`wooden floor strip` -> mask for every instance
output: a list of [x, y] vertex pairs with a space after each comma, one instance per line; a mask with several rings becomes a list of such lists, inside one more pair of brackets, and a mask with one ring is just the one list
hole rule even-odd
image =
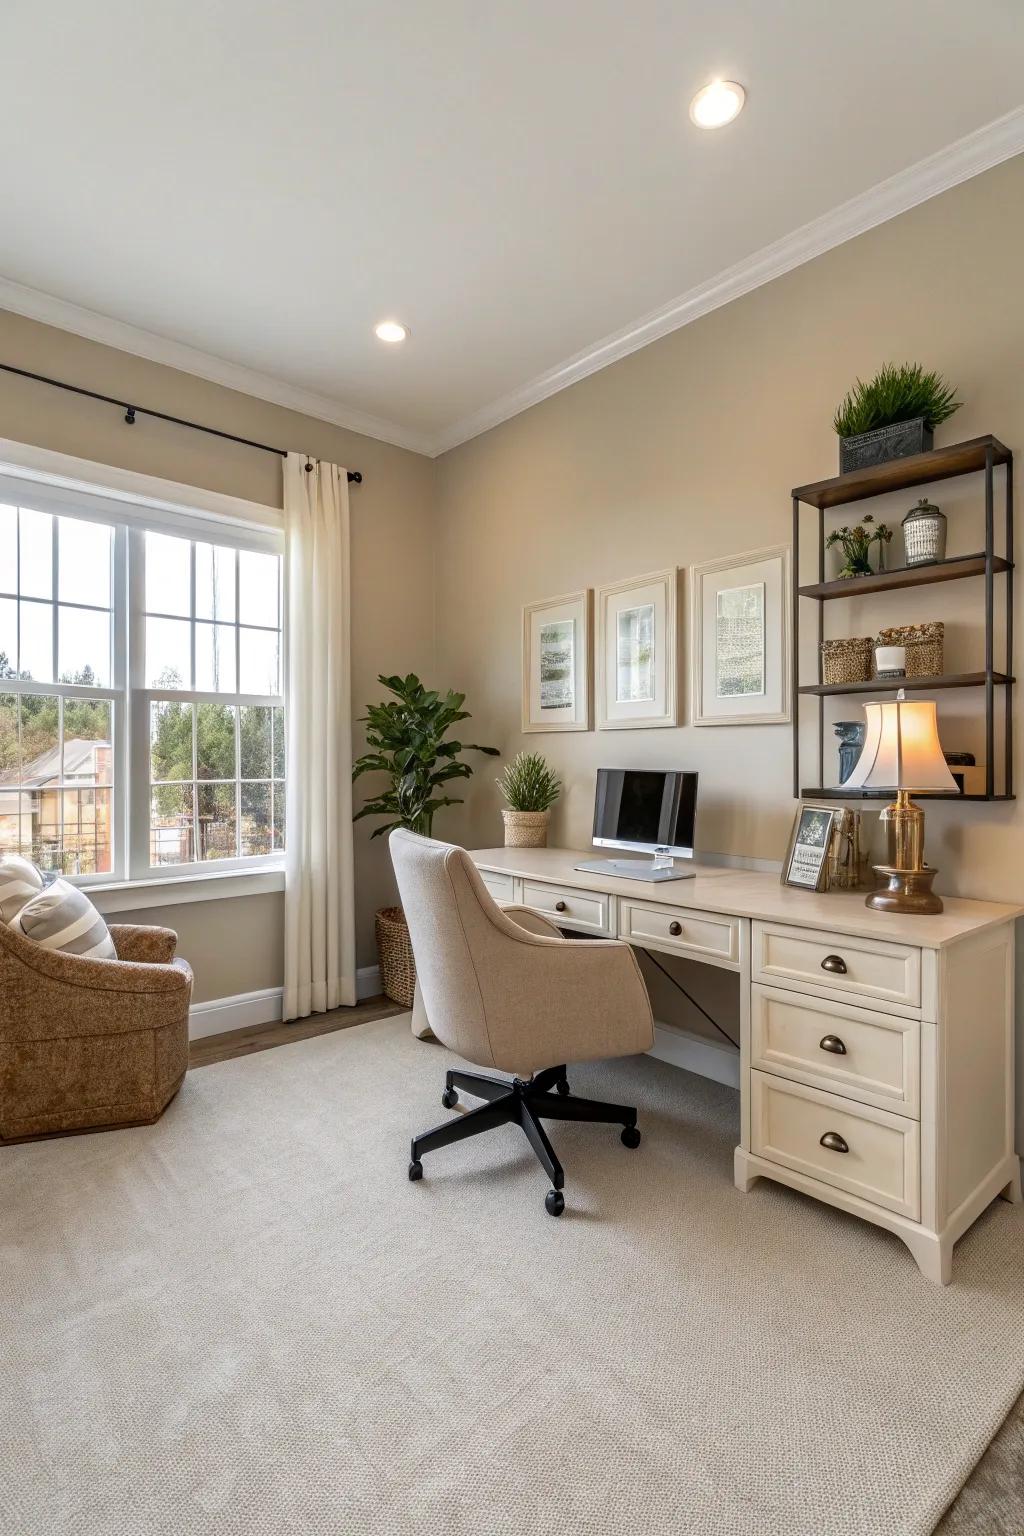
[[272, 1048], [400, 1014], [408, 1010], [381, 995], [357, 1004], [289, 1023], [272, 1023], [240, 1029], [197, 1039], [190, 1043], [189, 1070], [250, 1055]]

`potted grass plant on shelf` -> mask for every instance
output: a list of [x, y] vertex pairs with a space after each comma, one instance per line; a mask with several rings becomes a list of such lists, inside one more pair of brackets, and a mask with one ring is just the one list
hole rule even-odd
[[506, 803], [503, 812], [505, 846], [510, 847], [545, 847], [550, 810], [561, 792], [561, 781], [540, 753], [522, 751], [506, 764], [500, 778], [496, 781]]
[[926, 372], [920, 363], [887, 364], [867, 384], [858, 379], [836, 411], [833, 426], [840, 439], [840, 474], [932, 449], [935, 429], [958, 411], [961, 402], [955, 399], [955, 390], [935, 371]]
[[[400, 826], [429, 837], [437, 810], [464, 802], [444, 792], [446, 785], [471, 777], [474, 769], [460, 758], [465, 751], [497, 756], [499, 749], [448, 739], [452, 727], [471, 717], [463, 708], [465, 694], [427, 689], [414, 673], [405, 677], [380, 675], [377, 681], [394, 696], [368, 708], [360, 723], [365, 724], [368, 750], [353, 765], [353, 782], [369, 772], [386, 775], [386, 786], [354, 814], [353, 821], [372, 816], [388, 818], [370, 834], [374, 839]], [[400, 907], [386, 907], [376, 913], [376, 933], [383, 991], [392, 1001], [411, 1008], [415, 989], [415, 965], [407, 925]]]

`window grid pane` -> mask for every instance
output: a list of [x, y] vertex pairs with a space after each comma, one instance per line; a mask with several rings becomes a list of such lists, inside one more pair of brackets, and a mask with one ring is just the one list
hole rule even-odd
[[110, 874], [113, 869], [114, 702], [24, 693], [0, 695], [0, 846], [6, 851], [19, 851], [43, 869], [70, 875]]

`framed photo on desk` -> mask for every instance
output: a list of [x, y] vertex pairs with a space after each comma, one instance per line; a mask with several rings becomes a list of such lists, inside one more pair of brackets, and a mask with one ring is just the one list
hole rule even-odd
[[838, 813], [834, 808], [801, 804], [796, 816], [785, 860], [781, 879], [783, 884], [805, 890], [818, 891], [825, 889], [827, 874], [827, 862], [834, 824]]

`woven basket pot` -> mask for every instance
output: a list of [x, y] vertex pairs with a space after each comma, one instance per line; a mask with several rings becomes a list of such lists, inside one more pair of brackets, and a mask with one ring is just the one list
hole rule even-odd
[[546, 847], [547, 832], [550, 815], [549, 811], [532, 812], [503, 809], [502, 814], [504, 822], [504, 841], [506, 847]]
[[822, 674], [825, 685], [839, 685], [867, 681], [871, 679], [874, 642], [869, 636], [845, 639], [826, 640], [821, 643]]
[[391, 1001], [408, 1008], [413, 1006], [416, 981], [415, 965], [409, 930], [401, 907], [385, 907], [375, 914], [375, 926], [382, 990]]
[[906, 677], [929, 677], [942, 675], [944, 668], [944, 623], [940, 621], [931, 621], [921, 624], [896, 627], [881, 631], [879, 637], [880, 643], [906, 646]]

